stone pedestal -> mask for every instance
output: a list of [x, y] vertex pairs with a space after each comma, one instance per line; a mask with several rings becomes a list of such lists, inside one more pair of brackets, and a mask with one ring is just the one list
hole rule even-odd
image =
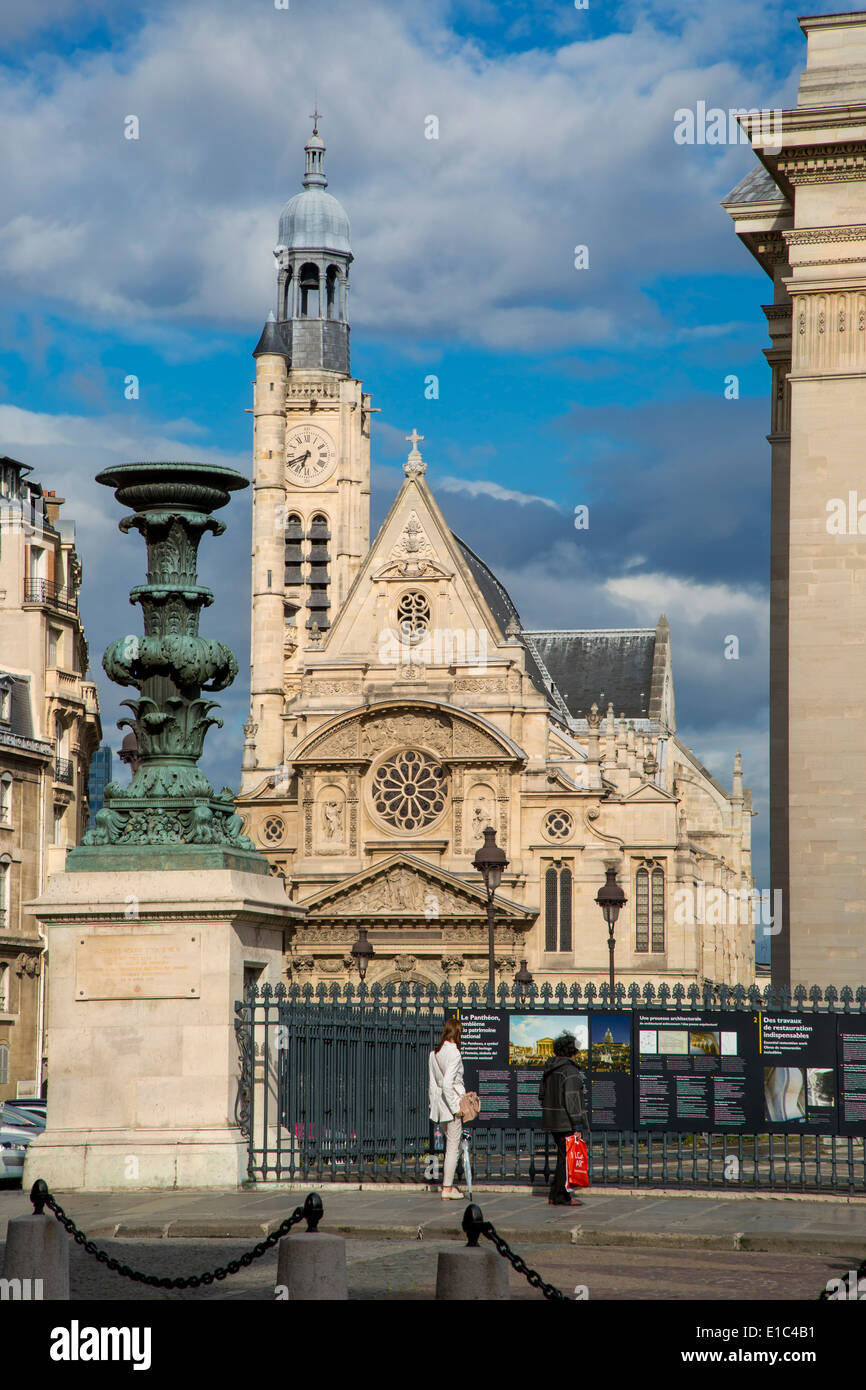
[[24, 1188], [41, 1176], [52, 1190], [121, 1190], [184, 1187], [233, 1187], [246, 1179], [247, 1145], [234, 1119], [239, 1065], [233, 1005], [243, 997], [245, 968], [257, 973], [256, 983], [276, 985], [282, 977], [284, 929], [298, 912], [279, 879], [230, 867], [171, 869], [152, 871], [62, 873], [51, 879], [45, 895], [29, 907], [47, 932], [50, 975], [48, 1010], [48, 1121], [46, 1131], [28, 1147]]

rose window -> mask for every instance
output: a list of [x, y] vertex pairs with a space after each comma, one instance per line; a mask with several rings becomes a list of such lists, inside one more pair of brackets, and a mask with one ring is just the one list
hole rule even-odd
[[402, 595], [399, 600], [397, 609], [398, 629], [403, 640], [412, 643], [419, 641], [428, 628], [430, 620], [430, 608], [426, 596], [420, 592], [409, 592]]
[[544, 822], [544, 833], [550, 840], [559, 841], [568, 839], [573, 831], [573, 823], [572, 816], [565, 810], [556, 810], [548, 813]]
[[372, 791], [374, 808], [389, 824], [401, 830], [419, 830], [436, 820], [445, 807], [447, 786], [444, 769], [425, 754], [415, 750], [406, 750], [388, 759], [375, 774]]

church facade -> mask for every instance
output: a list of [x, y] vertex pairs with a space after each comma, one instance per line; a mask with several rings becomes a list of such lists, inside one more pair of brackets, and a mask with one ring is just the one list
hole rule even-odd
[[496, 981], [510, 983], [524, 960], [538, 985], [602, 980], [608, 968], [607, 928], [595, 897], [612, 865], [628, 900], [616, 926], [616, 977], [623, 982], [752, 984], [754, 976], [750, 846], [751, 800], [737, 754], [730, 793], [717, 782], [676, 735], [670, 630], [663, 614], [654, 629], [541, 631], [526, 628], [509, 594], [480, 557], [452, 532], [435, 498], [435, 463], [425, 461], [414, 429], [400, 489], [372, 544], [369, 518], [371, 397], [350, 373], [348, 296], [351, 255], [349, 217], [326, 188], [323, 143], [316, 129], [307, 144], [304, 186], [282, 209], [277, 250], [277, 302], [255, 350], [251, 691], [238, 809], [245, 828], [306, 915], [287, 928], [286, 976], [298, 984], [358, 981], [349, 950], [363, 926], [374, 951], [366, 982], [485, 982], [488, 968], [486, 893], [473, 859], [490, 825], [509, 862], [496, 898]]

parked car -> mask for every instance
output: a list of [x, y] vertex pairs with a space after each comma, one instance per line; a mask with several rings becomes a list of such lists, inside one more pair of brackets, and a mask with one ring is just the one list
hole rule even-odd
[[21, 1107], [18, 1102], [4, 1102], [0, 1109], [0, 1180], [21, 1182], [27, 1147], [34, 1137], [45, 1129], [45, 1112], [30, 1106]]

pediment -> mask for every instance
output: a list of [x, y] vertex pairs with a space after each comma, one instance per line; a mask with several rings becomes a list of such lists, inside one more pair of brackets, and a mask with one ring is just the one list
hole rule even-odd
[[[342, 882], [324, 889], [303, 901], [308, 923], [326, 918], [367, 918], [374, 916], [385, 921], [410, 921], [415, 918], [427, 921], [443, 918], [486, 919], [486, 895], [483, 888], [467, 884], [457, 877], [405, 852], [399, 852], [389, 859]], [[497, 919], [528, 925], [534, 920], [536, 913], [497, 895]]]
[[655, 803], [667, 801], [676, 801], [674, 797], [654, 783], [643, 783], [628, 795], [622, 798], [623, 804], [631, 802], [642, 802]]

